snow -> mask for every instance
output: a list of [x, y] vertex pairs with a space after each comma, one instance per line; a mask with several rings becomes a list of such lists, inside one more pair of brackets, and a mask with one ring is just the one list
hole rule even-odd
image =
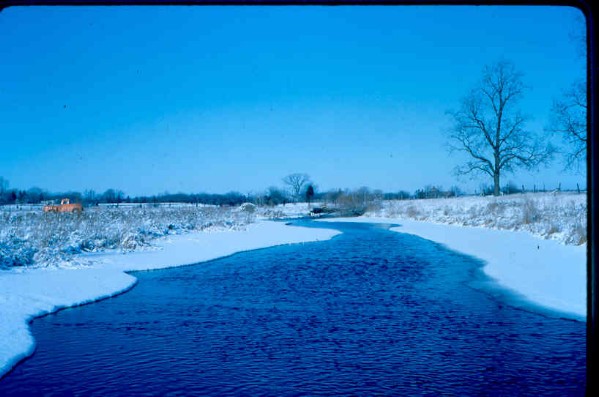
[[445, 245], [449, 248], [485, 261], [484, 272], [503, 286], [523, 296], [532, 302], [562, 313], [571, 318], [586, 319], [586, 284], [587, 198], [585, 193], [557, 192], [527, 193], [495, 197], [491, 196], [484, 197], [478, 196], [432, 199], [387, 201], [367, 212], [362, 220], [369, 219], [387, 223], [395, 223], [403, 225], [392, 230], [413, 234]]
[[360, 217], [354, 218], [323, 219], [318, 221], [341, 222], [395, 223], [401, 226], [390, 229], [396, 232], [412, 234], [444, 245], [450, 249], [475, 257], [485, 262], [484, 272], [503, 286], [534, 303], [559, 312], [565, 317], [581, 320], [586, 319], [586, 244], [576, 246], [563, 244], [556, 240], [542, 239], [527, 232], [489, 229], [484, 227], [467, 227], [395, 218]]
[[585, 243], [587, 239], [586, 230], [587, 202], [586, 193], [579, 194], [572, 192], [553, 192], [551, 193], [530, 193], [509, 195], [496, 197], [490, 196], [477, 196], [431, 199], [385, 201], [367, 211], [366, 216], [407, 219], [465, 226], [482, 226], [494, 229], [520, 231], [526, 231], [543, 238], [555, 240], [566, 244], [577, 245]]
[[313, 202], [310, 204], [303, 202], [295, 203], [279, 204], [274, 206], [261, 206], [257, 207], [257, 214], [259, 218], [266, 219], [295, 218], [304, 217], [308, 216], [312, 208], [321, 206], [323, 204], [319, 202]]
[[80, 253], [99, 252], [117, 249], [125, 252], [143, 249], [151, 249], [154, 239], [175, 234], [184, 234], [191, 231], [221, 230], [226, 229], [237, 230], [254, 221], [255, 216], [247, 211], [239, 211], [233, 207], [224, 208], [189, 205], [170, 206], [170, 204], [151, 206], [138, 204], [125, 206], [98, 206], [88, 207], [80, 214], [51, 214], [23, 209], [15, 211], [0, 206], [0, 269], [18, 267], [65, 267], [85, 265], [85, 259]]
[[[306, 216], [310, 208], [305, 202], [269, 207], [247, 205], [234, 209], [188, 206], [131, 206], [90, 209], [78, 217], [68, 216], [47, 217], [37, 208], [4, 208], [0, 213], [0, 270], [0, 292], [0, 376], [33, 352], [34, 343], [27, 324], [32, 318], [64, 308], [88, 303], [124, 292], [135, 284], [136, 279], [124, 271], [148, 270], [202, 262], [238, 252], [277, 245], [329, 239], [340, 232], [331, 230], [291, 227], [264, 219]], [[445, 245], [449, 248], [485, 261], [484, 272], [503, 286], [523, 296], [532, 302], [563, 313], [568, 317], [584, 320], [586, 311], [586, 195], [570, 193], [528, 193], [501, 197], [467, 197], [421, 200], [385, 201], [373, 204], [364, 217], [319, 219], [323, 221], [375, 222], [400, 224], [394, 231], [413, 234]]]
[[149, 251], [138, 251], [124, 254], [119, 251], [112, 252], [83, 254], [89, 266], [68, 268], [54, 267], [14, 268], [0, 272], [0, 376], [8, 371], [24, 358], [33, 353], [35, 343], [27, 325], [33, 318], [65, 308], [92, 302], [124, 292], [135, 284], [136, 278], [124, 271], [157, 269], [196, 263], [234, 254], [238, 252], [285, 244], [327, 240], [340, 233], [333, 230], [295, 227], [276, 222], [260, 221], [247, 226], [245, 230], [192, 232], [168, 237], [157, 242], [156, 249]]

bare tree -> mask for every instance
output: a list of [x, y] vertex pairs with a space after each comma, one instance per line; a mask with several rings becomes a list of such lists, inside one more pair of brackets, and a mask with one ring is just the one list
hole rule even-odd
[[276, 205], [281, 204], [285, 205], [288, 201], [288, 199], [285, 192], [278, 188], [273, 186], [271, 186], [268, 190], [265, 199], [266, 204], [271, 205]]
[[500, 195], [500, 179], [502, 174], [512, 172], [518, 168], [531, 169], [550, 159], [553, 149], [548, 145], [545, 149], [531, 132], [524, 130], [525, 118], [516, 106], [525, 89], [519, 73], [511, 62], [501, 61], [484, 68], [483, 77], [480, 84], [462, 99], [460, 109], [449, 113], [454, 119], [453, 127], [450, 131], [450, 150], [466, 152], [469, 157], [465, 164], [457, 167], [455, 171], [459, 175], [478, 173], [486, 174], [493, 179], [494, 195]]
[[573, 42], [576, 47], [578, 55], [581, 59], [586, 59], [587, 55], [587, 34], [586, 36], [587, 24], [586, 19], [583, 13], [579, 13], [573, 16], [573, 27], [569, 34], [570, 41]]
[[295, 173], [286, 176], [282, 179], [283, 183], [289, 186], [291, 190], [292, 195], [297, 199], [301, 198], [302, 189], [305, 184], [309, 183], [310, 179], [307, 174], [299, 173]]
[[122, 202], [125, 196], [124, 192], [120, 190], [116, 190], [111, 188], [105, 191], [102, 195], [103, 201], [106, 203], [116, 203], [118, 204]]
[[586, 86], [585, 81], [576, 81], [568, 90], [564, 92], [561, 99], [554, 101], [552, 110], [551, 125], [550, 130], [559, 134], [566, 144], [568, 148], [563, 152], [566, 162], [566, 168], [572, 169], [577, 168], [586, 161], [587, 135], [587, 109]]
[[309, 184], [307, 188], [305, 194], [306, 200], [308, 203], [309, 208], [310, 206], [311, 201], [315, 194], [314, 188], [312, 184]]
[[98, 200], [99, 202], [99, 197], [94, 190], [88, 189], [84, 191], [83, 195], [83, 199], [86, 203], [90, 204], [91, 203], [97, 203]]

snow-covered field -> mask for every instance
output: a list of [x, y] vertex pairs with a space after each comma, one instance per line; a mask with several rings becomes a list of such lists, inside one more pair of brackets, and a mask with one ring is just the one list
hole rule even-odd
[[[561, 192], [552, 192], [548, 193], [530, 193], [501, 196], [465, 196], [450, 198], [376, 201], [371, 202], [364, 216], [397, 219], [408, 219], [443, 224], [480, 227], [502, 230], [523, 231], [545, 239], [555, 240], [568, 245], [581, 245], [587, 242], [587, 205], [585, 193]], [[293, 203], [268, 207], [256, 207], [257, 217], [268, 219], [289, 218], [308, 216], [311, 208], [322, 206], [324, 203], [316, 202], [309, 207], [307, 203]], [[339, 209], [332, 203], [328, 203], [328, 209]]]
[[0, 207], [0, 269], [24, 266], [53, 266], [66, 267], [86, 264], [85, 258], [81, 253], [117, 250], [124, 252], [151, 247], [152, 241], [160, 237], [192, 231], [213, 230], [237, 230], [254, 221], [254, 215], [247, 211], [240, 211], [234, 208], [224, 208], [188, 205], [179, 206], [163, 205], [157, 207], [136, 205], [86, 207], [82, 214], [62, 213], [43, 213], [41, 207], [32, 209], [28, 207], [17, 209], [10, 207]]
[[35, 317], [64, 308], [83, 304], [124, 292], [135, 284], [135, 278], [124, 271], [154, 269], [195, 263], [233, 254], [237, 252], [284, 244], [297, 243], [329, 239], [340, 232], [331, 230], [294, 227], [274, 222], [260, 221], [235, 230], [213, 229], [173, 235], [155, 241], [154, 250], [145, 250], [123, 254], [118, 252], [87, 253], [80, 255], [87, 265], [67, 268], [57, 266], [41, 267], [16, 267], [0, 272], [0, 376], [8, 371], [20, 360], [31, 354], [34, 349], [34, 341], [27, 324]]
[[478, 226], [501, 230], [524, 231], [543, 238], [555, 240], [566, 244], [577, 245], [587, 243], [587, 209], [586, 194], [564, 193], [527, 193], [495, 197], [491, 196], [482, 197], [474, 196], [451, 198], [393, 201], [384, 201], [365, 214], [365, 216], [408, 219], [444, 224], [467, 226]]

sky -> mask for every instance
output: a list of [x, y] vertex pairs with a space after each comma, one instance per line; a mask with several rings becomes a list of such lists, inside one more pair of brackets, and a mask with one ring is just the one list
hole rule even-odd
[[[257, 193], [271, 186], [283, 187], [282, 177], [292, 173], [307, 173], [320, 190], [367, 186], [389, 192], [417, 190], [427, 185], [456, 186], [470, 192], [492, 182], [489, 177], [458, 178], [452, 170], [466, 158], [447, 149], [451, 119], [447, 111], [458, 109], [461, 98], [481, 79], [483, 67], [504, 59], [514, 63], [528, 88], [519, 106], [528, 117], [526, 129], [546, 140], [552, 102], [577, 79], [585, 77], [586, 54], [577, 38], [585, 28], [583, 15], [576, 8], [552, 6], [288, 6], [106, 7], [11, 7], [0, 12], [0, 174], [13, 188], [26, 189], [35, 186], [54, 192], [119, 189], [132, 196], [170, 192]], [[559, 157], [552, 165], [535, 172], [521, 171], [503, 176], [502, 183], [549, 188], [587, 186], [584, 172], [564, 172]]]

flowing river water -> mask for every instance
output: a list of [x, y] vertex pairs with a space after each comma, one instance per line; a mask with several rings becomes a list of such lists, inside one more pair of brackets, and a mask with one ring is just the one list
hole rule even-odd
[[343, 234], [328, 241], [275, 247], [243, 253], [201, 264], [135, 274], [139, 284], [125, 294], [90, 305], [65, 310], [34, 320], [31, 327], [38, 346], [35, 354], [0, 381], [0, 396], [70, 395], [122, 396], [127, 395], [284, 395], [525, 396], [584, 396], [585, 380], [585, 324], [516, 303], [518, 298], [497, 286], [482, 273], [482, 263], [419, 237], [388, 231], [389, 225], [296, 221], [303, 226], [341, 229]]

